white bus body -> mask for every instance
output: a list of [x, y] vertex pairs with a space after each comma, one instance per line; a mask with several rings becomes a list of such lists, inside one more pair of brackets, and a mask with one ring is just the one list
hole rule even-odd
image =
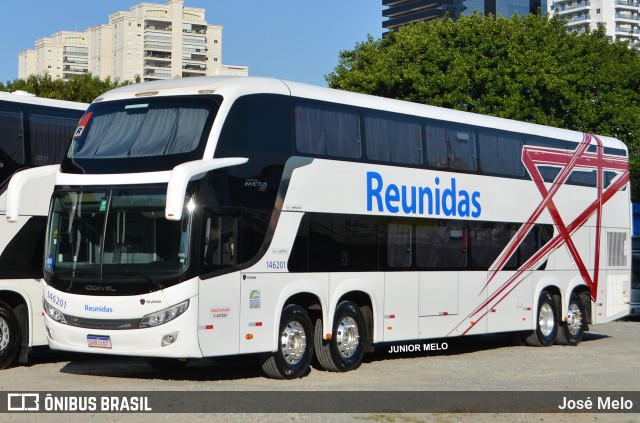
[[0, 329], [0, 368], [4, 369], [18, 360], [27, 362], [29, 347], [48, 345], [43, 323], [42, 292], [42, 259], [46, 218], [57, 169], [56, 163], [60, 162], [68, 149], [68, 145], [79, 120], [88, 104], [41, 98], [32, 95], [0, 92]]
[[374, 344], [512, 331], [532, 346], [577, 345], [588, 325], [614, 320], [629, 313], [631, 214], [627, 148], [617, 139], [271, 79], [206, 77], [132, 85], [111, 91], [98, 98], [83, 117], [69, 158], [64, 161], [57, 176], [49, 220], [45, 257], [45, 319], [50, 347], [62, 350], [156, 357], [153, 361], [259, 353], [266, 373], [278, 379], [303, 376], [314, 352], [323, 368], [330, 371], [354, 370]]

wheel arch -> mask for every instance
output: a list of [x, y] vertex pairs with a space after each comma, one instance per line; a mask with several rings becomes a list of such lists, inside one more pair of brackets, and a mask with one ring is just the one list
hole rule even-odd
[[314, 318], [318, 317], [322, 318], [323, 309], [322, 302], [319, 296], [313, 293], [309, 292], [300, 292], [290, 296], [284, 301], [282, 306], [280, 312], [289, 305], [294, 304], [298, 305], [306, 309], [313, 321]]
[[588, 286], [584, 284], [581, 284], [574, 287], [567, 297], [563, 304], [564, 309], [567, 310], [571, 296], [574, 292], [581, 299], [585, 314], [585, 318], [583, 321], [583, 330], [588, 332], [588, 325], [593, 324], [592, 307], [591, 295]]
[[32, 323], [30, 311], [31, 305], [27, 299], [22, 293], [12, 290], [2, 289], [4, 290], [0, 290], [0, 300], [8, 304], [12, 308], [20, 327], [21, 337], [21, 342], [20, 351], [18, 357], [18, 362], [23, 363], [28, 363], [28, 353], [30, 342], [30, 327]]
[[[373, 352], [374, 316], [373, 311], [374, 307], [374, 303], [370, 295], [364, 291], [354, 290], [355, 291], [344, 292], [339, 298], [331, 312], [331, 322], [333, 322], [333, 317], [336, 306], [344, 301], [350, 301], [357, 305], [363, 317], [365, 328], [365, 332], [364, 349], [365, 353]], [[327, 330], [331, 331], [332, 323], [328, 325], [328, 320], [324, 322], [325, 334]]]

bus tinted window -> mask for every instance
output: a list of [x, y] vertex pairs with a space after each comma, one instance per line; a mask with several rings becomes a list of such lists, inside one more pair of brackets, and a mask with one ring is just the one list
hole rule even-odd
[[524, 175], [524, 169], [521, 158], [523, 144], [521, 138], [516, 135], [497, 131], [480, 130], [478, 136], [478, 149], [480, 160], [480, 168], [483, 174], [490, 174], [504, 176], [520, 177]]
[[[289, 98], [284, 96], [260, 94], [241, 97], [235, 101], [225, 121], [215, 153], [215, 157], [250, 157], [250, 162], [254, 161], [264, 154], [283, 156], [287, 158], [293, 154], [292, 138], [291, 105]], [[255, 155], [251, 153], [260, 153], [260, 155]]]
[[71, 152], [73, 158], [120, 158], [158, 156], [169, 154], [187, 153], [193, 151], [198, 145], [205, 124], [209, 115], [209, 110], [199, 107], [171, 104], [151, 104], [145, 103], [93, 111], [90, 127], [84, 140], [78, 140]]
[[412, 165], [422, 165], [421, 128], [419, 123], [406, 118], [385, 116], [380, 114], [366, 114], [364, 120], [367, 158], [371, 160]]
[[[489, 223], [472, 223], [470, 229], [469, 236], [470, 264], [472, 268], [483, 269], [488, 269], [493, 263], [515, 234], [516, 230], [515, 226], [510, 224], [496, 223], [487, 222]], [[510, 269], [515, 268], [515, 254], [510, 259], [505, 268]]]
[[466, 229], [463, 223], [458, 221], [434, 220], [425, 220], [416, 224], [416, 263], [418, 268], [423, 269], [460, 269], [466, 267]]
[[17, 164], [24, 164], [25, 159], [22, 135], [22, 115], [19, 113], [0, 111], [0, 132], [2, 135], [0, 138], [0, 150]]
[[36, 166], [60, 163], [64, 156], [71, 140], [71, 137], [78, 123], [77, 119], [32, 114], [29, 118], [29, 139], [31, 162]]
[[300, 153], [345, 158], [361, 158], [361, 144], [359, 116], [356, 112], [348, 109], [326, 105], [319, 105], [307, 103], [303, 103], [295, 106], [294, 112], [296, 143], [297, 148]]
[[387, 252], [386, 256], [387, 262], [387, 266], [391, 268], [408, 268], [412, 266], [412, 228], [410, 224], [398, 222], [390, 222], [387, 227], [387, 241], [386, 246]]
[[[401, 218], [390, 218], [370, 216], [306, 213], [301, 222], [289, 259], [288, 268], [289, 272], [337, 272], [356, 271], [447, 270], [473, 271], [488, 270], [520, 229], [523, 224], [500, 222], [468, 222], [457, 220]], [[553, 237], [553, 226], [537, 224], [523, 229], [527, 231], [519, 246], [501, 268], [507, 270], [514, 270], [523, 265]], [[537, 269], [542, 270], [546, 267], [544, 261]]]
[[458, 170], [476, 171], [476, 158], [475, 133], [462, 127], [450, 125], [444, 125], [436, 123], [428, 123], [425, 128], [427, 157], [427, 164], [433, 167]]

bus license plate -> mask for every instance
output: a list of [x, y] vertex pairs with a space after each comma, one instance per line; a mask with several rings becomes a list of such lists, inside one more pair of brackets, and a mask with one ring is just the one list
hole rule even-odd
[[102, 348], [111, 349], [112, 347], [111, 341], [109, 336], [105, 336], [87, 335], [87, 343], [89, 347], [96, 348]]

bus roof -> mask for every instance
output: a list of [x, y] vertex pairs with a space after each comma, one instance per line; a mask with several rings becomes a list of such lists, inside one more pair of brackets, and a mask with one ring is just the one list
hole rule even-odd
[[38, 97], [32, 94], [21, 91], [11, 93], [5, 92], [0, 92], [0, 101], [4, 101], [16, 103], [37, 105], [78, 110], [85, 110], [89, 104], [85, 103], [70, 101], [46, 98]]
[[[348, 105], [442, 120], [546, 137], [578, 142], [584, 140], [581, 132], [485, 115], [432, 106], [370, 95], [350, 92], [272, 78], [235, 76], [227, 77], [205, 76], [198, 77], [153, 81], [124, 86], [109, 91], [97, 98], [94, 102], [150, 96], [157, 96], [218, 94], [228, 98], [236, 98], [244, 95], [260, 93], [287, 95]], [[599, 136], [604, 146], [628, 150], [620, 140], [605, 136]]]

